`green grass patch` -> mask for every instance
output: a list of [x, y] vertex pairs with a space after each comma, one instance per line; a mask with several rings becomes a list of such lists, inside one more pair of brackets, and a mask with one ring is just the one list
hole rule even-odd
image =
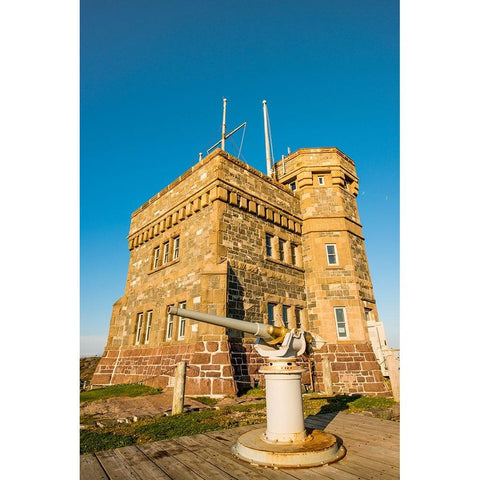
[[130, 435], [121, 435], [110, 432], [102, 432], [87, 430], [82, 430], [80, 433], [80, 454], [90, 453], [91, 452], [112, 449], [118, 448], [135, 444], [135, 438]]
[[194, 400], [201, 403], [211, 407], [215, 406], [218, 402], [218, 400], [214, 398], [205, 396], [200, 396], [202, 397], [192, 397]]
[[246, 425], [262, 423], [266, 421], [265, 402], [256, 404], [228, 406], [218, 410], [210, 410], [185, 413], [178, 415], [153, 419], [145, 419], [135, 423], [107, 426], [101, 429], [97, 428], [81, 431], [80, 438], [81, 454], [140, 443], [144, 443], [173, 438], [181, 436], [198, 434], [210, 431], [227, 429]]
[[264, 397], [266, 396], [266, 392], [265, 389], [259, 387], [255, 387], [248, 390], [243, 394], [245, 395], [255, 397]]
[[391, 407], [396, 403], [392, 398], [376, 397], [360, 397], [355, 400], [349, 404], [349, 410], [354, 411], [359, 411], [377, 409], [382, 409]]
[[386, 409], [394, 405], [395, 401], [391, 398], [375, 397], [363, 397], [359, 395], [337, 395], [332, 397], [318, 396], [304, 396], [304, 415], [314, 415], [318, 413], [329, 413], [342, 411], [351, 412], [356, 412], [370, 410]]
[[116, 397], [133, 397], [157, 394], [162, 392], [162, 388], [155, 388], [139, 384], [129, 384], [125, 385], [116, 385], [85, 391], [80, 393], [80, 402], [91, 401]]
[[[101, 428], [90, 427], [81, 431], [80, 436], [81, 454], [87, 453], [130, 445], [150, 442], [188, 435], [200, 434], [210, 431], [227, 429], [247, 425], [257, 424], [266, 422], [266, 401], [261, 401], [256, 403], [248, 403], [223, 407], [217, 410], [206, 410], [165, 417], [160, 416], [154, 419], [143, 419], [135, 423], [111, 424]], [[386, 410], [396, 403], [391, 399], [380, 397], [362, 397], [358, 395], [337, 395], [332, 397], [309, 395], [304, 395], [303, 399], [304, 411], [305, 416], [338, 411], [355, 412], [367, 410]]]

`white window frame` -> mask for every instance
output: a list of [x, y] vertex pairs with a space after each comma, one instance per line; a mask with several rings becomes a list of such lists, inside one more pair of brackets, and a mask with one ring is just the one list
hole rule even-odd
[[159, 266], [160, 254], [160, 246], [158, 246], [154, 248], [153, 257], [153, 268], [157, 268]]
[[173, 260], [175, 260], [179, 258], [179, 250], [180, 236], [176, 236], [173, 240]]
[[149, 343], [150, 334], [151, 330], [152, 318], [153, 314], [153, 310], [149, 310], [148, 312], [147, 310], [147, 321], [146, 326], [145, 339], [144, 343], [147, 344]]
[[[186, 322], [186, 318], [184, 317], [179, 316], [179, 321], [178, 336], [178, 340], [183, 340], [185, 337]], [[180, 308], [186, 308], [186, 301], [183, 301], [178, 304], [179, 309]]]
[[[327, 264], [330, 265], [339, 265], [338, 256], [338, 254], [336, 244], [332, 243], [328, 244], [325, 244], [326, 253], [327, 259]], [[328, 250], [328, 247], [330, 247], [333, 246], [334, 250], [335, 259], [335, 263], [330, 262], [330, 260], [329, 256], [331, 255]]]
[[169, 243], [168, 241], [163, 244], [163, 251], [162, 264], [164, 265], [168, 263], [169, 259]]
[[172, 314], [170, 313], [167, 314], [166, 331], [166, 340], [171, 340], [173, 336], [173, 330], [174, 318]]
[[319, 186], [324, 186], [325, 184], [325, 180], [324, 176], [318, 176], [317, 179]]
[[139, 345], [140, 343], [140, 339], [142, 326], [143, 320], [143, 312], [137, 314], [137, 327], [136, 332], [135, 345]]
[[[348, 322], [347, 315], [345, 307], [334, 307], [334, 315], [337, 334], [337, 338], [340, 340], [347, 340], [351, 337], [349, 335]], [[337, 311], [343, 311], [344, 324], [345, 332], [341, 332], [339, 330], [339, 320], [337, 316]], [[342, 334], [344, 333], [344, 335], [340, 335]]]

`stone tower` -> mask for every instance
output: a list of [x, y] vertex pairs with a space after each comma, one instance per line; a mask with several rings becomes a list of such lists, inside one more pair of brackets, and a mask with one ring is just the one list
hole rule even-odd
[[125, 293], [114, 305], [106, 349], [92, 380], [94, 386], [139, 381], [164, 387], [170, 386], [176, 362], [187, 361], [186, 394], [220, 395], [245, 389], [263, 381], [258, 371], [264, 361], [253, 348], [254, 338], [218, 327], [167, 315], [167, 306], [172, 305], [238, 319], [304, 328], [323, 340], [311, 357], [304, 382], [309, 388], [328, 393], [356, 393], [385, 395], [389, 393], [369, 336], [367, 321], [378, 320], [356, 203], [358, 182], [353, 161], [336, 148], [299, 149], [273, 166], [272, 178], [263, 174], [220, 149], [215, 150], [133, 213], [128, 237], [130, 257]]
[[358, 190], [358, 179], [353, 161], [336, 148], [320, 148], [318, 149], [301, 149], [276, 164], [274, 172], [279, 182], [294, 189], [299, 202], [302, 219], [302, 233], [303, 265], [305, 272], [305, 290], [308, 307], [308, 329], [319, 332], [328, 343], [335, 343], [339, 341], [364, 342], [369, 340], [366, 320], [378, 319], [363, 237], [356, 201]]

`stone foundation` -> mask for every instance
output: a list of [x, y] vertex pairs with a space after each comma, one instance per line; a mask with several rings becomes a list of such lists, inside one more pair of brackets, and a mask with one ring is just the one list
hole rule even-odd
[[233, 377], [228, 341], [201, 341], [186, 345], [172, 345], [160, 347], [129, 347], [121, 349], [106, 349], [92, 378], [92, 386], [96, 387], [118, 384], [136, 383], [140, 382], [155, 387], [165, 388], [173, 385], [174, 376], [177, 363], [183, 361], [187, 363], [185, 394], [190, 395], [224, 395], [237, 393], [237, 387]]
[[[165, 388], [173, 386], [176, 364], [181, 361], [185, 361], [187, 366], [185, 394], [190, 395], [222, 395], [242, 393], [255, 386], [264, 387], [264, 376], [258, 372], [266, 361], [255, 351], [253, 341], [232, 339], [231, 341], [203, 341], [181, 346], [177, 345], [158, 347], [125, 348], [120, 351], [107, 349], [99, 363], [92, 379], [92, 386], [100, 386], [141, 382], [147, 385]], [[306, 369], [302, 376], [302, 384], [308, 386], [308, 390], [326, 394], [358, 394], [372, 396], [391, 396], [392, 392], [384, 378], [372, 348], [367, 342], [359, 344], [327, 344], [307, 357], [303, 355], [297, 363]], [[328, 377], [332, 380], [329, 386]], [[312, 390], [312, 379], [315, 386]], [[324, 371], [329, 367], [329, 373]]]

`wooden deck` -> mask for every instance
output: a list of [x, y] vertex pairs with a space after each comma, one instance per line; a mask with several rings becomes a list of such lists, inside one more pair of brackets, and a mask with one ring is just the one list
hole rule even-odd
[[334, 434], [341, 439], [347, 450], [346, 456], [339, 462], [326, 466], [304, 469], [275, 469], [253, 466], [233, 458], [230, 452], [231, 446], [242, 433], [262, 426], [258, 425], [226, 430], [121, 448], [92, 454], [82, 455], [80, 462], [80, 480], [150, 480], [163, 479], [186, 480], [214, 480], [227, 479], [250, 480], [270, 479], [289, 480], [339, 479], [399, 479], [399, 423], [357, 414], [336, 413], [310, 416], [305, 421], [306, 427], [322, 429]]

